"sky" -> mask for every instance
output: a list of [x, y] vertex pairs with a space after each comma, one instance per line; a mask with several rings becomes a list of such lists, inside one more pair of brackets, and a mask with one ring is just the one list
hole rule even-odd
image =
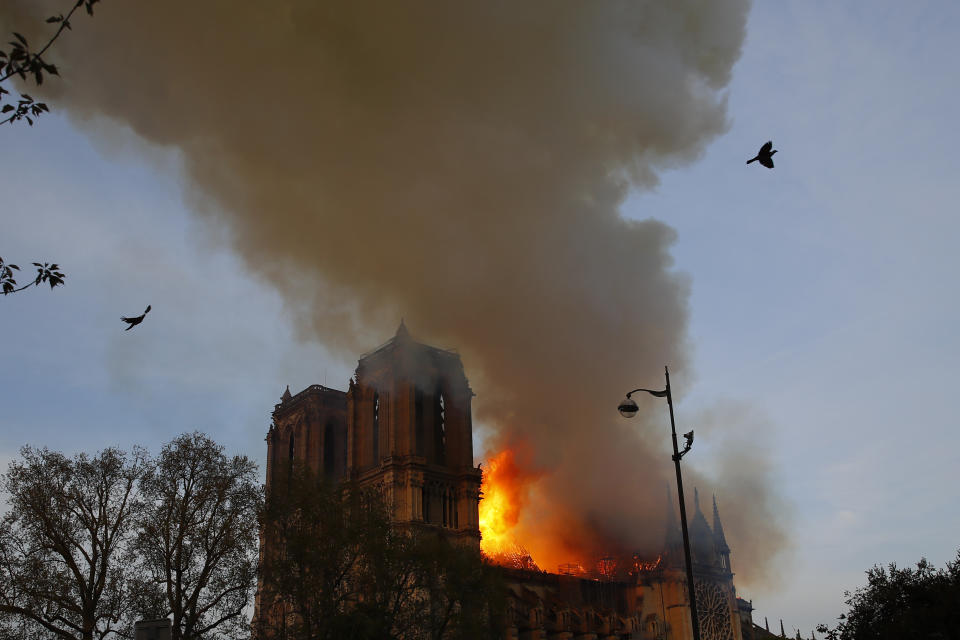
[[[684, 462], [694, 473], [719, 476], [739, 459], [729, 449], [764, 469], [789, 541], [772, 559], [768, 578], [738, 587], [740, 595], [753, 600], [755, 620], [808, 633], [819, 622], [831, 622], [843, 609], [843, 593], [864, 583], [864, 571], [876, 563], [912, 564], [924, 556], [939, 566], [957, 554], [960, 513], [953, 397], [958, 375], [958, 304], [953, 280], [960, 264], [953, 244], [958, 236], [954, 116], [960, 95], [953, 81], [960, 12], [952, 3], [849, 3], [800, 1], [753, 4], [741, 53], [724, 91], [728, 125], [698, 150], [657, 166], [658, 185], [634, 189], [618, 208], [625, 220], [657, 220], [675, 231], [671, 266], [689, 283], [687, 341], [690, 361], [676, 381], [678, 429], [696, 428], [696, 445]], [[154, 450], [184, 430], [203, 429], [227, 448], [263, 461], [270, 412], [287, 384], [294, 392], [315, 382], [343, 389], [361, 353], [336, 342], [308, 338], [298, 308], [286, 301], [290, 283], [278, 284], [201, 209], [191, 185], [190, 166], [177, 146], [146, 144], [122, 122], [72, 116], [54, 108], [34, 126], [0, 127], [0, 256], [11, 262], [56, 261], [67, 271], [67, 284], [53, 291], [32, 289], [0, 300], [0, 467], [25, 444], [74, 451], [143, 444]], [[778, 150], [773, 171], [745, 162], [769, 138]], [[140, 314], [148, 303], [154, 307], [143, 326], [124, 333], [118, 316]], [[656, 375], [638, 371], [623, 388], [656, 383]], [[732, 564], [750, 552], [731, 538]], [[370, 335], [369, 349], [390, 337]], [[631, 282], [616, 285], [629, 297]]]

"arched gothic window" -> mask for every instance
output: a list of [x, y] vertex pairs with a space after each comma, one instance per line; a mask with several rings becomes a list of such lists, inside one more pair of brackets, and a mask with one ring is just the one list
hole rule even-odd
[[429, 505], [430, 493], [426, 485], [421, 487], [421, 496], [422, 518], [425, 523], [430, 523], [430, 518]]
[[446, 527], [447, 523], [447, 515], [446, 492], [441, 490], [440, 494], [441, 510], [441, 522], [442, 526]]
[[323, 467], [324, 475], [327, 479], [331, 479], [335, 477], [336, 467], [335, 429], [333, 423], [327, 423], [324, 429], [323, 444]]
[[436, 416], [435, 427], [435, 439], [436, 461], [441, 464], [445, 464], [446, 454], [446, 447], [445, 398], [441, 388], [438, 386], [435, 393], [436, 403], [435, 412]]
[[421, 389], [416, 388], [414, 401], [415, 409], [414, 413], [415, 421], [414, 425], [415, 431], [415, 450], [417, 456], [425, 456], [425, 436], [423, 406], [423, 393]]
[[380, 411], [380, 400], [379, 393], [375, 391], [373, 399], [373, 414], [372, 437], [372, 458], [374, 465], [380, 462], [380, 419], [379, 415]]

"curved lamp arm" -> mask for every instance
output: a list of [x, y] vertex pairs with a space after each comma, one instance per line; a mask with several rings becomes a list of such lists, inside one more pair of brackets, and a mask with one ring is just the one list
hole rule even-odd
[[661, 391], [654, 390], [643, 388], [638, 388], [631, 391], [626, 394], [626, 398], [630, 398], [632, 394], [639, 391], [643, 391], [648, 393], [656, 397], [667, 397], [669, 393], [669, 389], [665, 389]]

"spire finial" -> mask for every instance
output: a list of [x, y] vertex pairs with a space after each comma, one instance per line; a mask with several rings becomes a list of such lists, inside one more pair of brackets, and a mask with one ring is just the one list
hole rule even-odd
[[781, 620], [780, 618], [781, 634], [781, 638], [786, 638], [785, 633], [783, 622], [782, 618]]
[[672, 495], [669, 484], [665, 483], [666, 532], [665, 540], [667, 551], [671, 550], [679, 547], [682, 543], [682, 539], [675, 512], [673, 505]]
[[396, 335], [399, 336], [409, 336], [408, 330], [405, 324], [404, 318], [401, 318], [401, 322], [397, 330]]
[[281, 397], [282, 402], [285, 402], [291, 399], [292, 397], [289, 387], [289, 385], [287, 385], [285, 391], [282, 395], [282, 399]]
[[695, 487], [695, 512], [700, 512], [699, 497], [698, 489], [699, 488]]

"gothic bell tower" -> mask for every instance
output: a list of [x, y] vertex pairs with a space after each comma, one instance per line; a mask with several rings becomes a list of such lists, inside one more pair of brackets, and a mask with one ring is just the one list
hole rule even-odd
[[[731, 551], [726, 541], [715, 496], [713, 502], [713, 526], [711, 527], [700, 507], [699, 492], [694, 489], [694, 512], [689, 529], [689, 534], [701, 640], [741, 640], [742, 635], [740, 612], [733, 580], [730, 558]], [[670, 637], [685, 640], [692, 640], [692, 628], [690, 624], [688, 591], [686, 580], [682, 535], [668, 494], [667, 526], [664, 555], [664, 578], [663, 582], [667, 627], [672, 630]]]
[[377, 489], [393, 507], [394, 522], [403, 526], [436, 528], [451, 538], [461, 539], [470, 544], [479, 544], [478, 507], [482, 472], [473, 466], [471, 403], [473, 397], [458, 354], [415, 342], [402, 322], [396, 335], [385, 344], [360, 359], [347, 393], [347, 475], [361, 487]]

